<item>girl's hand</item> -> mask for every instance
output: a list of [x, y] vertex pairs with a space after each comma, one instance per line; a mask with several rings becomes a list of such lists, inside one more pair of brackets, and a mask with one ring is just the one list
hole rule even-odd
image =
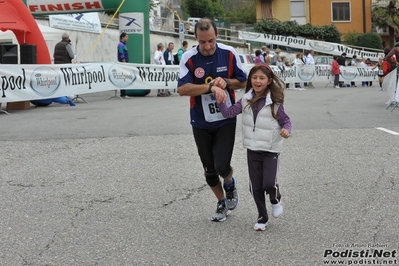
[[290, 135], [287, 129], [283, 128], [282, 128], [280, 132], [280, 135], [284, 138], [288, 138]]

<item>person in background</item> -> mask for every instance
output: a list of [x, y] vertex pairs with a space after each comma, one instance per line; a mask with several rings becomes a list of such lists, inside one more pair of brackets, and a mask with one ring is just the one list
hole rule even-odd
[[[346, 55], [347, 55], [345, 52], [343, 53], [339, 56], [338, 55], [337, 61], [340, 66], [346, 66]], [[344, 86], [344, 82], [342, 81], [340, 81], [338, 86], [342, 87]], [[354, 82], [351, 82], [351, 84], [353, 83], [354, 85]]]
[[[158, 43], [157, 46], [157, 50], [154, 52], [153, 63], [157, 65], [166, 65], [163, 55], [165, 54], [163, 52], [164, 46], [162, 43]], [[170, 95], [168, 94], [166, 94], [164, 90], [165, 89], [158, 89], [157, 97], [166, 97]]]
[[265, 62], [262, 60], [262, 54], [261, 50], [256, 50], [255, 53], [255, 58], [254, 62], [257, 63]]
[[[315, 65], [314, 56], [314, 50], [310, 50], [306, 58], [306, 64], [309, 65]], [[309, 88], [314, 88], [313, 83], [311, 82], [309, 82], [308, 85]]]
[[276, 65], [277, 61], [277, 56], [279, 56], [281, 52], [281, 50], [282, 49], [279, 48], [275, 49], [275, 54], [271, 60], [271, 64], [270, 62], [271, 65]]
[[337, 60], [338, 58], [338, 56], [337, 55], [333, 55], [332, 68], [332, 72], [334, 75], [334, 88], [340, 88], [339, 85], [340, 66]]
[[64, 33], [62, 36], [62, 40], [55, 45], [53, 57], [54, 59], [54, 64], [67, 64], [72, 63], [73, 60], [76, 60], [77, 56], [74, 53], [72, 49], [71, 41], [68, 33]]
[[[195, 25], [194, 32], [198, 45], [193, 49], [188, 50], [183, 54], [179, 72], [178, 87], [180, 96], [190, 96], [190, 120], [197, 149], [202, 164], [206, 182], [211, 189], [217, 200], [217, 206], [215, 214], [211, 217], [211, 221], [220, 222], [225, 221], [228, 214], [239, 206], [239, 195], [237, 191], [237, 179], [233, 174], [231, 162], [235, 139], [236, 125], [236, 118], [225, 119], [218, 109], [217, 100], [224, 102], [230, 105], [235, 103], [235, 90], [245, 87], [247, 77], [236, 50], [232, 47], [217, 42], [218, 32], [215, 22], [207, 18], [202, 18]], [[220, 178], [224, 179], [222, 185]]]
[[378, 68], [378, 77], [380, 88], [380, 90], [383, 90], [382, 85], [384, 77], [383, 70], [383, 59], [384, 58], [380, 57], [378, 63], [371, 69], [374, 70], [376, 68]]
[[[360, 63], [359, 66], [359, 67], [364, 68], [367, 66], [366, 63], [366, 59], [364, 58], [362, 58]], [[366, 85], [366, 81], [362, 81], [362, 85], [360, 86], [365, 87]]]
[[177, 62], [178, 64], [181, 60], [181, 58], [184, 52], [186, 51], [188, 47], [188, 43], [187, 41], [183, 41], [182, 43], [182, 47], [180, 48], [179, 49], [177, 53], [178, 55], [178, 62]]
[[[351, 66], [356, 67], [357, 65], [357, 56], [355, 55], [354, 54], [351, 60], [350, 65]], [[354, 81], [351, 82], [351, 87], [357, 87]]]
[[[374, 65], [371, 61], [370, 58], [367, 58], [365, 62], [366, 66], [370, 67], [374, 67]], [[366, 81], [366, 86], [372, 86], [372, 81]]]
[[261, 58], [262, 62], [266, 63], [267, 58], [266, 58], [269, 54], [269, 52], [266, 46], [262, 46], [261, 49]]
[[[174, 65], [174, 58], [173, 54], [174, 44], [173, 42], [170, 42], [168, 45], [167, 49], [164, 51], [163, 56], [164, 60], [166, 65]], [[168, 96], [172, 95], [171, 94], [169, 90], [167, 88], [164, 93], [165, 94]]]
[[[302, 53], [297, 53], [295, 58], [292, 63], [293, 66], [299, 67], [303, 65], [304, 65], [304, 63], [302, 59], [303, 55]], [[295, 84], [295, 88], [293, 89], [300, 90], [307, 90], [301, 87], [299, 82], [296, 82]]]
[[269, 194], [269, 198], [272, 208], [272, 216], [276, 218], [280, 217], [283, 212], [280, 189], [277, 180], [279, 164], [279, 157], [283, 149], [283, 139], [288, 138], [291, 134], [292, 127], [290, 117], [285, 113], [284, 106], [284, 82], [277, 76], [275, 76], [271, 68], [265, 64], [261, 63], [256, 65], [250, 70], [244, 96], [230, 107], [223, 101], [219, 101], [219, 107], [224, 117], [229, 118], [235, 117], [242, 112], [242, 129], [243, 145], [247, 150], [247, 160], [250, 183], [249, 187], [257, 208], [258, 217], [253, 228], [257, 231], [264, 231], [268, 223], [268, 215], [266, 205], [266, 198], [265, 194]]
[[[56, 44], [54, 49], [53, 60], [54, 64], [65, 64], [76, 63], [77, 55], [74, 54], [72, 47], [70, 38], [68, 33], [64, 33], [62, 36], [62, 40]], [[75, 103], [73, 101], [75, 98], [77, 101], [77, 97], [75, 95], [71, 95], [69, 96], [65, 96], [65, 102], [71, 106], [75, 106]], [[53, 101], [57, 103], [57, 100], [64, 99], [63, 97], [58, 97], [60, 98], [54, 98]]]
[[[128, 40], [129, 37], [127, 33], [123, 32], [120, 35], [120, 42], [118, 43], [117, 50], [118, 61], [121, 62], [128, 63], [129, 61], [129, 57], [128, 50], [126, 44]], [[126, 99], [130, 98], [130, 97], [126, 95], [126, 90], [122, 90], [121, 88], [120, 93], [120, 97]]]

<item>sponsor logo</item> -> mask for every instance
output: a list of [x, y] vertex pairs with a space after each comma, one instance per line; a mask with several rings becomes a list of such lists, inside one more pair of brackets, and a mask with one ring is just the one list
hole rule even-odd
[[227, 72], [227, 66], [223, 66], [221, 67], [217, 67], [216, 72]]
[[239, 34], [239, 38], [242, 39], [256, 39], [260, 37], [261, 35], [256, 33], [244, 32], [240, 31]]
[[59, 87], [61, 82], [61, 79], [60, 74], [50, 67], [45, 66], [47, 67], [40, 67], [34, 70], [31, 76], [31, 87], [35, 93], [36, 93], [41, 96], [45, 97], [54, 94]]
[[347, 80], [351, 80], [355, 78], [356, 77], [358, 73], [357, 68], [351, 68], [347, 67], [349, 68], [342, 68], [341, 72], [341, 76], [345, 79]]
[[314, 41], [310, 41], [309, 44], [309, 46], [316, 50], [321, 51], [333, 51], [335, 49], [335, 45], [327, 43]]
[[138, 20], [135, 18], [121, 15], [119, 17], [124, 19], [128, 21], [125, 26], [129, 27], [130, 26], [132, 25], [130, 24], [135, 24], [136, 26], [141, 27], [141, 26], [134, 21]]
[[200, 67], [199, 67], [195, 69], [194, 73], [196, 78], [200, 78], [204, 77], [205, 73], [204, 69]]
[[134, 72], [133, 68], [119, 64], [115, 64], [110, 67], [110, 68], [108, 72], [109, 79], [112, 84], [116, 87], [121, 88], [126, 88], [132, 85], [136, 79], [137, 78]]
[[311, 81], [315, 75], [315, 70], [314, 66], [306, 65], [305, 65], [301, 67], [300, 68], [298, 72], [298, 76], [299, 76], [301, 80], [306, 81]]

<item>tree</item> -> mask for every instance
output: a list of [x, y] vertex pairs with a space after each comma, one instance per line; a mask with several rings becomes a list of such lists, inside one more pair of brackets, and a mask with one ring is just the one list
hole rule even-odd
[[224, 9], [220, 2], [220, 0], [185, 0], [184, 3], [185, 8], [192, 18], [193, 17], [207, 17], [213, 19], [217, 17], [223, 17], [224, 15]]
[[399, 29], [399, 19], [398, 15], [399, 13], [399, 9], [397, 5], [399, 0], [378, 0], [373, 6], [372, 18], [375, 25], [381, 28], [388, 28], [389, 34], [389, 39], [390, 47], [394, 46], [395, 29], [397, 32]]

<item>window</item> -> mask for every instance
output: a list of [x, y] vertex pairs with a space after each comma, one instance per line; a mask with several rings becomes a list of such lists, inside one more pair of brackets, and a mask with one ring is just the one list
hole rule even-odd
[[337, 3], [332, 3], [332, 21], [349, 21], [351, 20], [350, 15], [350, 3], [348, 2], [335, 2]]
[[303, 0], [291, 0], [290, 3], [290, 7], [291, 17], [305, 17], [305, 1]]

